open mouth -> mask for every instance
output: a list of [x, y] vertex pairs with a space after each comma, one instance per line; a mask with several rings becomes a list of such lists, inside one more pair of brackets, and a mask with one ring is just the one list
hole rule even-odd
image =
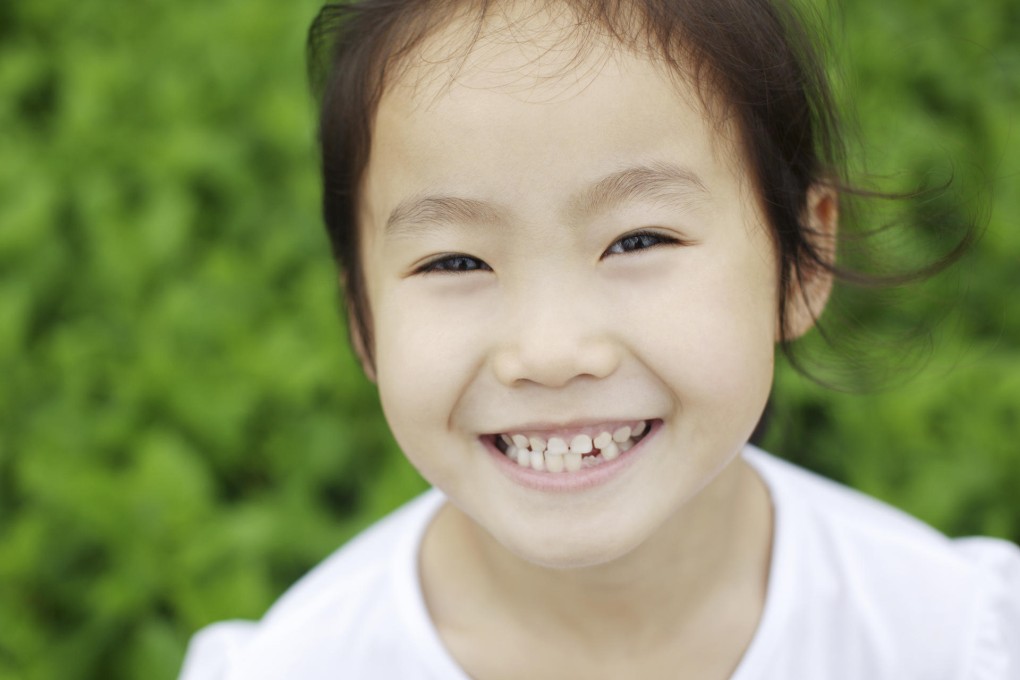
[[641, 441], [652, 429], [654, 420], [641, 420], [630, 422], [584, 428], [573, 433], [558, 433], [547, 438], [540, 433], [502, 433], [489, 436], [498, 450], [518, 465], [540, 471], [555, 473], [572, 472], [601, 465], [615, 459]]

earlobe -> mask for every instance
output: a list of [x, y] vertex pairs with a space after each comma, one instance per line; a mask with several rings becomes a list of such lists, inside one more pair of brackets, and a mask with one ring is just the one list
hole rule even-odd
[[832, 269], [835, 264], [839, 214], [838, 192], [827, 184], [817, 184], [808, 189], [806, 210], [802, 220], [805, 236], [817, 255], [818, 260], [800, 261], [791, 273], [791, 281], [786, 302], [786, 317], [783, 338], [788, 341], [801, 337], [813, 327], [827, 304], [832, 288], [834, 275]]

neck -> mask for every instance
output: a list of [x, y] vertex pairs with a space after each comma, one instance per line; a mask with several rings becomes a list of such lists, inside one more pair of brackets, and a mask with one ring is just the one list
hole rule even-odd
[[717, 625], [731, 631], [734, 621], [712, 621], [724, 613], [735, 613], [752, 635], [763, 606], [771, 542], [771, 513], [767, 490], [755, 473], [739, 458], [635, 550], [609, 563], [577, 569], [551, 569], [531, 564], [508, 552], [460, 511], [447, 504], [431, 527], [422, 550], [422, 580], [430, 610], [439, 627], [477, 630], [479, 619], [503, 629], [523, 628], [555, 640], [576, 640], [585, 647], [599, 649], [653, 647], [681, 640], [685, 634]]

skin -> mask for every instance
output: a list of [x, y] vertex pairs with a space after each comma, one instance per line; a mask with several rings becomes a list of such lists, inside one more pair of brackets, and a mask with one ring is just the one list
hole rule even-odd
[[[774, 343], [777, 339], [777, 260], [731, 130], [708, 117], [694, 91], [642, 56], [600, 46], [576, 60], [576, 50], [550, 49], [550, 22], [539, 18], [515, 29], [514, 40], [483, 38], [463, 62], [411, 69], [389, 86], [379, 106], [363, 189], [361, 218], [363, 263], [375, 335], [375, 378], [389, 425], [410, 462], [451, 500], [432, 522], [422, 546], [421, 577], [431, 615], [451, 655], [474, 678], [730, 677], [753, 636], [764, 604], [772, 530], [769, 496], [758, 476], [738, 457], [763, 409], [772, 384]], [[525, 488], [498, 470], [480, 437], [524, 427], [652, 418], [662, 423], [624, 471], [598, 487], [560, 494]], [[624, 168], [668, 166], [696, 175], [700, 188], [680, 184], [602, 204], [586, 200], [599, 180]], [[482, 201], [486, 210], [463, 216], [405, 210], [424, 195]], [[795, 334], [810, 326], [809, 302], [820, 312], [829, 284], [821, 278], [791, 308]], [[815, 224], [835, 225], [833, 201], [815, 191], [809, 208]], [[430, 43], [439, 50], [464, 37], [453, 28]], [[639, 230], [654, 234], [643, 241], [620, 241]], [[442, 256], [444, 271], [421, 271]], [[388, 229], [393, 214], [407, 218]]]

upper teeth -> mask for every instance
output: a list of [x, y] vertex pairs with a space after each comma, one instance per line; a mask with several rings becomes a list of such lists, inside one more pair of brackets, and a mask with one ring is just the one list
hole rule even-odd
[[[570, 449], [572, 451], [578, 452], [583, 454], [591, 452], [593, 449], [593, 440], [587, 435], [581, 434], [576, 436], [571, 440]], [[603, 445], [598, 448], [603, 448]]]
[[[547, 439], [539, 435], [528, 435], [517, 433], [499, 435], [506, 449], [506, 455], [523, 467], [530, 467], [535, 470], [552, 472], [575, 471], [615, 459], [621, 452], [629, 449], [646, 433], [648, 425], [646, 421], [639, 421], [631, 425], [624, 425], [599, 431], [595, 436], [582, 432], [569, 437], [565, 435], [551, 436]], [[598, 449], [597, 456], [584, 456], [591, 453]]]
[[563, 454], [572, 449], [568, 449], [568, 446], [564, 439], [557, 437], [549, 438], [547, 445], [546, 452], [553, 454]]

